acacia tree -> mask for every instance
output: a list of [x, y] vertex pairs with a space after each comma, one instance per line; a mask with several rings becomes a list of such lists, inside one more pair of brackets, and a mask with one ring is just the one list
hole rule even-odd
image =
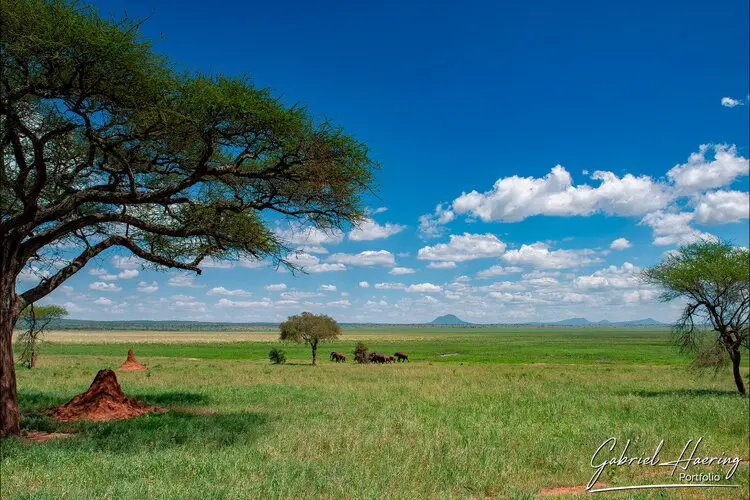
[[306, 343], [310, 345], [312, 349], [312, 364], [317, 366], [317, 349], [320, 342], [328, 341], [337, 339], [340, 334], [340, 327], [334, 319], [326, 315], [316, 315], [308, 312], [304, 312], [300, 315], [289, 316], [288, 320], [280, 324], [280, 339], [286, 341], [291, 341], [299, 343]]
[[663, 288], [662, 300], [667, 301], [678, 299], [686, 300], [686, 304], [681, 317], [674, 328], [675, 338], [680, 347], [694, 351], [714, 347], [714, 352], [725, 353], [716, 360], [730, 358], [734, 379], [738, 392], [746, 394], [741, 373], [741, 363], [742, 351], [750, 348], [750, 253], [747, 249], [735, 247], [728, 242], [703, 240], [681, 247], [678, 251], [668, 256], [657, 266], [645, 269], [642, 276], [646, 282]]
[[[182, 269], [200, 274], [203, 259], [269, 259], [285, 266], [288, 250], [271, 229], [271, 218], [289, 218], [320, 229], [342, 228], [363, 219], [363, 195], [372, 189], [374, 163], [369, 157], [367, 147], [326, 120], [317, 119], [302, 107], [283, 104], [266, 89], [256, 88], [247, 77], [208, 76], [178, 71], [168, 60], [154, 53], [139, 31], [140, 22], [127, 19], [104, 21], [91, 8], [72, 1], [0, 0], [0, 251], [0, 437], [21, 432], [10, 336], [21, 311], [59, 287], [91, 260], [109, 249], [119, 248], [136, 256], [145, 266]], [[15, 283], [21, 272], [38, 272], [41, 281], [19, 294]], [[57, 258], [52, 268], [41, 268], [52, 255]]]
[[22, 326], [21, 332], [17, 334], [16, 343], [21, 352], [17, 362], [28, 367], [30, 369], [35, 368], [38, 355], [38, 345], [51, 323], [68, 315], [68, 311], [63, 307], [56, 305], [45, 305], [37, 306], [30, 304], [20, 315], [19, 322]]

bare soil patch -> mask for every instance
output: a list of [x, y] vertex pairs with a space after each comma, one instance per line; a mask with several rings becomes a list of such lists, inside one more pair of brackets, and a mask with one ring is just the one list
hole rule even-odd
[[81, 420], [105, 421], [112, 420], [120, 420], [134, 417], [148, 413], [161, 413], [166, 411], [159, 407], [147, 404], [139, 400], [127, 398], [119, 385], [115, 373], [111, 370], [100, 370], [88, 390], [77, 396], [67, 403], [54, 408], [42, 410], [48, 415], [61, 421], [71, 422]]
[[68, 438], [74, 435], [71, 433], [62, 433], [50, 432], [52, 433], [44, 432], [32, 431], [26, 433], [23, 437], [29, 441], [37, 443], [43, 443], [56, 438]]

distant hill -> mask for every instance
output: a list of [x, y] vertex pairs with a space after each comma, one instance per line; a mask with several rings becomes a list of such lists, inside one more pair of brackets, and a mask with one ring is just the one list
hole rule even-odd
[[577, 317], [555, 322], [536, 322], [530, 324], [537, 325], [566, 326], [663, 326], [667, 325], [652, 318], [634, 320], [617, 322], [613, 322], [606, 320], [595, 322], [590, 321], [585, 318]]
[[430, 324], [435, 325], [468, 325], [471, 324], [462, 320], [456, 316], [451, 314], [440, 316], [434, 319]]

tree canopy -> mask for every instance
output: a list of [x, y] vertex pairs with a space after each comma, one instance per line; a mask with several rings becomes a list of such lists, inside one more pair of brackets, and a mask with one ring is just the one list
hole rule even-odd
[[668, 301], [679, 299], [684, 300], [686, 304], [681, 317], [675, 326], [676, 340], [681, 347], [691, 350], [706, 348], [706, 340], [710, 340], [708, 347], [718, 347], [732, 362], [735, 381], [739, 392], [744, 394], [745, 390], [740, 371], [741, 350], [750, 348], [750, 253], [748, 249], [735, 247], [730, 242], [702, 240], [682, 247], [669, 255], [658, 265], [644, 270], [643, 277], [646, 282], [663, 288], [662, 299]]
[[[75, 1], [0, 0], [0, 297], [0, 389], [15, 399], [15, 376], [10, 365], [10, 332], [21, 311], [61, 285], [95, 257], [113, 247], [138, 256], [146, 265], [200, 272], [203, 259], [269, 259], [283, 264], [288, 250], [272, 230], [267, 213], [319, 228], [340, 228], [363, 219], [363, 196], [373, 189], [373, 170], [377, 168], [366, 146], [327, 120], [317, 118], [302, 106], [285, 104], [269, 90], [256, 87], [248, 76], [205, 75], [184, 71], [156, 52], [140, 32], [140, 22], [129, 19], [104, 20], [91, 8]], [[15, 280], [24, 269], [37, 269], [42, 280], [21, 294], [15, 292]], [[1, 434], [18, 433], [16, 417], [6, 415], [6, 405], [0, 404]], [[64, 255], [47, 269], [39, 269], [51, 254]]]
[[309, 312], [304, 312], [300, 315], [289, 316], [288, 320], [280, 324], [280, 340], [291, 341], [299, 343], [306, 342], [312, 347], [313, 365], [317, 364], [317, 351], [318, 343], [337, 339], [341, 332], [339, 326], [335, 320], [329, 316], [325, 315], [316, 315]]

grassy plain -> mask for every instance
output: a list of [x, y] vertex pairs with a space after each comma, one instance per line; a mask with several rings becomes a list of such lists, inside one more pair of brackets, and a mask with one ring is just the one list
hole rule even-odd
[[[266, 358], [269, 347], [281, 345], [270, 332], [54, 332], [43, 349], [38, 370], [17, 370], [24, 430], [66, 432], [74, 435], [40, 444], [21, 439], [3, 441], [0, 497], [137, 498], [412, 498], [485, 497], [530, 498], [539, 496], [584, 495], [583, 488], [592, 475], [591, 456], [604, 439], [618, 437], [618, 449], [605, 457], [618, 456], [626, 439], [632, 439], [629, 454], [651, 455], [663, 438], [662, 460], [676, 460], [689, 439], [704, 438], [698, 454], [740, 456], [745, 460], [731, 481], [742, 489], [689, 489], [625, 492], [614, 496], [638, 498], [748, 498], [749, 400], [736, 395], [728, 368], [715, 377], [688, 370], [689, 358], [675, 352], [664, 329], [486, 328], [348, 329], [341, 341], [323, 346], [321, 366], [309, 366], [309, 348], [284, 344], [290, 363], [272, 366]], [[117, 373], [126, 394], [169, 409], [167, 413], [118, 422], [61, 424], [47, 419], [38, 410], [64, 402], [86, 389], [98, 369], [119, 367], [130, 345], [149, 371]], [[414, 361], [395, 365], [334, 364], [326, 360], [329, 350], [351, 351], [356, 340], [364, 340], [373, 351], [407, 351]], [[677, 482], [668, 468], [634, 466], [607, 469], [599, 484], [608, 486]], [[690, 467], [690, 472], [721, 472], [722, 467]]]

